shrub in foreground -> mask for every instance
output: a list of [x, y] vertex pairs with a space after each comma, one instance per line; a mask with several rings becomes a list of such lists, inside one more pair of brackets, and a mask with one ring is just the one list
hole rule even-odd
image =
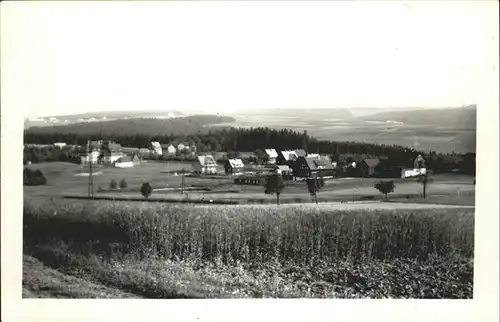
[[26, 167], [23, 171], [23, 185], [32, 186], [44, 185], [47, 184], [47, 179], [39, 169], [35, 170], [32, 170]]

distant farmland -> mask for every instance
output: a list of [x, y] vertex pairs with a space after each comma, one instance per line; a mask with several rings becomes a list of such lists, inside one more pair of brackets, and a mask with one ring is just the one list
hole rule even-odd
[[358, 116], [344, 109], [310, 110], [295, 110], [281, 111], [276, 108], [264, 111], [241, 113], [235, 113], [231, 115], [235, 120], [234, 122], [222, 123], [216, 126], [229, 126], [245, 128], [263, 126], [279, 129], [305, 130], [311, 135], [319, 139], [338, 141], [351, 141], [392, 145], [400, 145], [425, 151], [430, 150], [446, 153], [452, 152], [463, 153], [476, 152], [476, 120], [475, 109], [446, 109], [444, 115], [442, 110], [438, 111], [442, 117], [436, 117], [436, 110], [426, 110], [420, 111], [406, 110], [388, 113], [377, 113], [378, 109], [372, 109], [371, 113], [363, 110], [362, 114]]

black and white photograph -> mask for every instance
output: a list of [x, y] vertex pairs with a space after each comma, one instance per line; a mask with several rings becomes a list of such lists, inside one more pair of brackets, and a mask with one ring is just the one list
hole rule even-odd
[[[479, 115], [489, 111], [481, 102], [492, 68], [498, 72], [498, 52], [492, 52], [492, 41], [498, 43], [497, 3], [488, 1], [362, 1], [274, 2], [254, 1], [62, 2], [26, 1], [2, 6], [2, 47], [2, 89], [9, 90], [1, 102], [15, 106], [23, 124], [15, 147], [7, 153], [2, 129], [2, 162], [12, 152], [23, 176], [20, 194], [19, 234], [22, 269], [17, 283], [23, 299], [419, 299], [475, 299], [477, 223], [476, 173], [479, 164], [495, 178], [478, 177], [478, 186], [498, 185], [498, 149], [477, 153], [482, 140], [486, 145], [491, 131], [480, 136]], [[2, 165], [2, 204], [7, 193]], [[2, 111], [2, 127], [9, 122]]]

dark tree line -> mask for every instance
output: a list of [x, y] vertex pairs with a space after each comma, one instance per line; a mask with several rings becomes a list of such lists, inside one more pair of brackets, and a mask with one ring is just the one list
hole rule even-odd
[[64, 147], [62, 149], [50, 146], [41, 148], [35, 147], [25, 147], [23, 153], [23, 164], [27, 164], [29, 162], [33, 163], [50, 162], [55, 161], [68, 162], [77, 164], [81, 163], [80, 153], [80, 149], [75, 149]]

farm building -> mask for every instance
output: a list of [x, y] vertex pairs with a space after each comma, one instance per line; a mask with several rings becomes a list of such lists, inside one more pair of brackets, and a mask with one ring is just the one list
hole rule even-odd
[[122, 147], [122, 153], [127, 154], [137, 153], [139, 149], [135, 147]]
[[268, 163], [271, 164], [276, 164], [276, 159], [278, 156], [278, 154], [275, 149], [265, 149], [265, 153], [267, 154], [268, 159]]
[[356, 167], [360, 173], [361, 177], [370, 177], [374, 175], [375, 173], [375, 169], [380, 162], [381, 161], [377, 158], [367, 158], [358, 163]]
[[62, 142], [55, 142], [57, 143], [53, 143], [53, 147], [54, 146], [58, 148], [62, 148], [66, 146], [66, 143]]
[[415, 159], [413, 165], [414, 168], [417, 169], [425, 168], [426, 166], [425, 160], [421, 154], [419, 154]]
[[142, 158], [149, 158], [151, 155], [152, 154], [150, 150], [145, 148], [139, 148], [137, 151], [138, 155]]
[[289, 178], [290, 180], [293, 178], [292, 173], [292, 169], [287, 165], [276, 165], [274, 169], [270, 170], [273, 172], [283, 177], [283, 178], [288, 180]]
[[248, 176], [242, 175], [244, 176], [240, 176], [234, 179], [234, 184], [243, 185], [264, 185], [266, 181], [266, 177], [264, 176]]
[[257, 161], [257, 156], [255, 152], [238, 152], [238, 157], [243, 161], [248, 163]]
[[39, 144], [24, 144], [24, 147], [27, 148], [37, 148], [39, 149], [43, 148], [48, 147], [51, 145]]
[[121, 145], [112, 141], [107, 141], [102, 144], [101, 149], [101, 153], [100, 158], [104, 164], [112, 164], [116, 161], [123, 156]]
[[84, 165], [90, 163], [97, 164], [99, 160], [100, 155], [100, 151], [96, 148], [95, 148], [90, 152], [89, 153], [85, 152], [81, 153], [80, 158], [81, 156], [81, 164]]
[[142, 163], [142, 158], [140, 154], [137, 152], [132, 152], [134, 153], [130, 154], [129, 155], [131, 159], [135, 166], [136, 165], [140, 165], [141, 161]]
[[400, 167], [401, 171], [401, 178], [406, 178], [417, 177], [421, 175], [425, 175], [427, 172], [426, 166], [425, 164], [425, 160], [422, 155], [419, 154], [414, 160], [413, 163], [413, 168], [406, 167]]
[[181, 143], [177, 145], [177, 149], [180, 153], [181, 152], [185, 150], [187, 146]]
[[217, 165], [215, 159], [210, 155], [202, 155], [197, 157], [197, 162], [193, 163], [193, 168], [195, 173], [204, 174], [216, 174], [217, 172]]
[[293, 176], [297, 178], [306, 178], [319, 177], [330, 178], [334, 176], [335, 171], [331, 162], [323, 159], [307, 157], [299, 157], [293, 168]]
[[305, 150], [303, 149], [297, 149], [294, 151], [298, 158], [299, 157], [305, 157], [307, 154]]
[[280, 152], [276, 159], [276, 164], [281, 165], [291, 165], [291, 161], [292, 162], [296, 161], [298, 157], [295, 151], [283, 150], [285, 151], [280, 151]]
[[151, 149], [153, 153], [157, 155], [161, 155], [163, 154], [162, 147], [160, 143], [161, 142], [153, 141], [149, 143], [151, 144], [150, 145], [149, 148]]
[[406, 178], [417, 177], [421, 175], [425, 175], [427, 171], [426, 172], [426, 168], [420, 168], [408, 169], [402, 168], [401, 171], [401, 178]]
[[131, 157], [129, 156], [123, 156], [113, 163], [114, 166], [118, 168], [129, 168], [134, 166], [134, 163]]
[[169, 155], [171, 156], [176, 154], [177, 150], [175, 146], [171, 144], [161, 144], [162, 154], [165, 155]]
[[233, 175], [238, 174], [242, 174], [244, 170], [244, 165], [241, 159], [230, 159], [226, 161], [224, 165], [226, 174], [231, 174]]
[[224, 161], [228, 160], [227, 153], [228, 152], [214, 152], [212, 155], [215, 160], [218, 161]]

